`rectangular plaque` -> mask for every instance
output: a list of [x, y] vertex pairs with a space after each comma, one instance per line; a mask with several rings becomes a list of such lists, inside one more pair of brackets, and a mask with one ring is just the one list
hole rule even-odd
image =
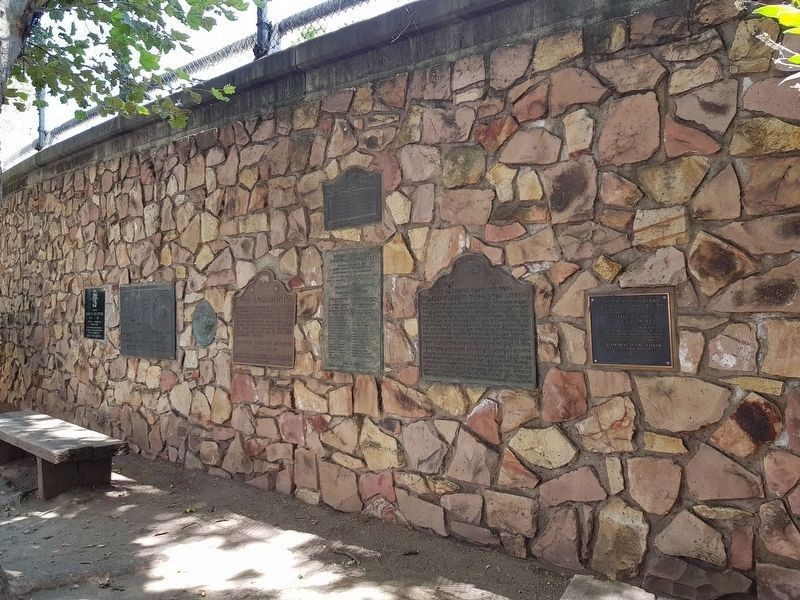
[[105, 288], [86, 288], [84, 295], [84, 337], [90, 339], [101, 340], [105, 340]]
[[120, 286], [120, 297], [121, 354], [137, 357], [172, 359], [176, 358], [176, 306], [175, 287], [173, 283], [150, 283]]
[[358, 168], [351, 168], [340, 175], [335, 181], [323, 183], [324, 219], [324, 229], [331, 230], [352, 227], [381, 222], [383, 201], [382, 177], [380, 173], [371, 172]]
[[457, 259], [451, 274], [444, 275], [429, 289], [420, 291], [418, 297], [421, 377], [428, 381], [456, 382], [484, 386], [523, 387], [531, 388], [536, 386], [537, 376], [534, 305], [534, 289], [532, 285], [519, 282], [501, 269], [493, 267], [483, 254], [470, 254]]
[[611, 366], [629, 369], [668, 370], [676, 369], [677, 363], [675, 338], [674, 299], [672, 291], [658, 290], [657, 291], [629, 292], [611, 294], [587, 293], [587, 322], [591, 362], [592, 366]]
[[234, 322], [233, 343], [233, 362], [240, 364], [285, 368], [290, 369], [294, 367], [295, 356], [294, 330], [296, 322], [296, 294], [288, 292], [271, 271], [265, 271], [254, 280], [235, 301], [233, 317]]
[[326, 370], [359, 373], [381, 374], [383, 366], [382, 248], [363, 249], [359, 248], [326, 252], [324, 264], [324, 291], [325, 319], [323, 353], [323, 365]]

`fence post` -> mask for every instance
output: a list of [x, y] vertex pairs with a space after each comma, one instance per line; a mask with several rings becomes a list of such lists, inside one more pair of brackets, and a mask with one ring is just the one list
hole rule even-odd
[[264, 6], [257, 8], [257, 20], [256, 43], [253, 50], [256, 60], [267, 55], [270, 49], [273, 27], [268, 18], [268, 0], [264, 0]]

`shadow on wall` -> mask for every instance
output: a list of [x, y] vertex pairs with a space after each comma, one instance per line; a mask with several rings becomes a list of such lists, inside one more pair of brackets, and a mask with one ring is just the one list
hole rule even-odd
[[[32, 600], [74, 600], [87, 597], [113, 600], [208, 598], [264, 599], [285, 598], [312, 600], [333, 597], [376, 600], [491, 599], [521, 598], [547, 600], [559, 599], [569, 580], [566, 576], [539, 569], [533, 563], [458, 542], [387, 525], [363, 516], [342, 514], [249, 486], [137, 457], [121, 457], [116, 461], [115, 486], [104, 490], [77, 489], [48, 502], [31, 499], [17, 512], [0, 519], [0, 555], [13, 577], [14, 589]], [[23, 472], [19, 465], [0, 469], [3, 476]]]

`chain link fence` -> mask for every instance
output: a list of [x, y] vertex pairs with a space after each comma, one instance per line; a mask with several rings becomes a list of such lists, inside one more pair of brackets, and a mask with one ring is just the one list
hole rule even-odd
[[[252, 61], [348, 26], [368, 19], [416, 0], [326, 0], [278, 20], [271, 19], [276, 4], [291, 0], [268, 0], [264, 9], [259, 9], [255, 20], [252, 24], [242, 23], [254, 32], [216, 51], [182, 66], [193, 79], [203, 82], [231, 71]], [[34, 154], [38, 151], [93, 127], [113, 117], [104, 117], [95, 110], [88, 110], [86, 120], [69, 119], [46, 130], [40, 128], [39, 136], [23, 146], [9, 149], [13, 153], [3, 157], [2, 165], [6, 169]], [[44, 114], [40, 114], [40, 122], [47, 120], [47, 108], [43, 108]], [[8, 140], [3, 143], [4, 150], [14, 142]]]

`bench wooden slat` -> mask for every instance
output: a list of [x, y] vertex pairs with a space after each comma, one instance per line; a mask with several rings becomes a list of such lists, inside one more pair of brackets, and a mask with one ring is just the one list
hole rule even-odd
[[0, 413], [0, 440], [18, 447], [42, 459], [54, 464], [73, 461], [96, 459], [112, 456], [125, 447], [125, 443], [121, 441], [50, 416], [30, 411], [18, 411], [14, 412]]

